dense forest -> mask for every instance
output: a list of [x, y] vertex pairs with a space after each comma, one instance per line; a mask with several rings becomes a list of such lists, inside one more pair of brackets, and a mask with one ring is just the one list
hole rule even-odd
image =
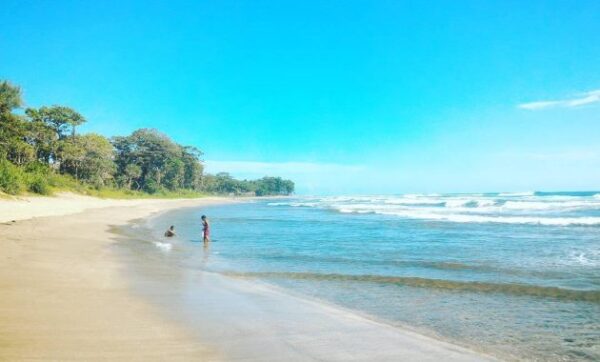
[[57, 105], [23, 109], [21, 89], [7, 81], [0, 81], [0, 191], [9, 194], [28, 192], [48, 194], [55, 190], [90, 191], [110, 190], [131, 195], [188, 195], [192, 193], [241, 194], [262, 196], [271, 195], [290, 195], [294, 190], [294, 182], [276, 177], [266, 177], [256, 180], [238, 180], [225, 173], [212, 175], [203, 173], [202, 151], [196, 147], [177, 144], [166, 135], [154, 129], [138, 129], [128, 136], [117, 136], [110, 139], [95, 133], [80, 134], [76, 129], [88, 120], [72, 108]]

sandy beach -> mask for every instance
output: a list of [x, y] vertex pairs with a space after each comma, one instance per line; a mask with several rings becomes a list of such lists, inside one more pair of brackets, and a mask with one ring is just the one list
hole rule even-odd
[[[55, 198], [31, 198], [25, 201], [0, 201], [0, 288], [0, 360], [9, 360], [221, 360], [275, 361], [286, 360], [348, 360], [475, 361], [489, 358], [460, 347], [405, 330], [378, 323], [338, 308], [288, 295], [276, 289], [247, 280], [240, 280], [199, 271], [194, 277], [200, 291], [198, 299], [186, 301], [197, 304], [197, 312], [190, 316], [170, 312], [173, 301], [186, 299], [177, 295], [178, 289], [155, 289], [171, 275], [159, 265], [143, 265], [148, 274], [133, 278], [124, 264], [125, 258], [116, 256], [113, 247], [121, 238], [110, 231], [115, 227], [164, 210], [232, 201], [227, 199], [210, 198], [191, 200], [102, 200], [70, 195]], [[142, 285], [137, 292], [133, 291], [135, 283]]]
[[[212, 203], [217, 199], [187, 200], [136, 200], [128, 201], [102, 200], [72, 195], [64, 195], [57, 198], [30, 198], [24, 201], [0, 201], [0, 214], [4, 223], [0, 227], [0, 286], [2, 293], [0, 300], [0, 360], [73, 360], [145, 360], [152, 359], [195, 360], [216, 360], [216, 354], [188, 336], [184, 329], [163, 318], [145, 301], [132, 297], [120, 272], [121, 267], [110, 253], [109, 246], [113, 241], [109, 232], [110, 225], [119, 225], [134, 217], [140, 217], [171, 208]], [[30, 216], [29, 220], [10, 222], [15, 219], [24, 219]], [[66, 217], [64, 215], [85, 211], [89, 211]]]

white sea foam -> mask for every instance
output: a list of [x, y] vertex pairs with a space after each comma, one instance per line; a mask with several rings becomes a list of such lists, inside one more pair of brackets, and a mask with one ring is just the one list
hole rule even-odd
[[449, 200], [444, 202], [445, 206], [450, 208], [463, 207], [471, 201], [472, 200], [457, 199], [455, 200]]
[[164, 242], [154, 242], [155, 246], [159, 249], [166, 252], [170, 251], [172, 248], [172, 244]]
[[390, 198], [382, 201], [386, 204], [407, 205], [440, 205], [445, 201], [437, 199], [427, 199], [405, 198]]
[[461, 213], [435, 212], [428, 210], [405, 209], [384, 207], [362, 207], [359, 205], [344, 205], [344, 206], [334, 208], [342, 213], [348, 213], [365, 214], [369, 213], [415, 219], [431, 220], [464, 223], [495, 223], [518, 224], [549, 225], [561, 226], [576, 225], [600, 225], [600, 217], [551, 217], [529, 216], [505, 216], [469, 214]]
[[600, 266], [600, 251], [596, 250], [586, 251], [575, 250], [570, 253], [570, 257], [567, 264], [575, 265], [579, 265], [588, 267], [592, 266], [593, 267]]
[[553, 202], [520, 201], [507, 201], [502, 207], [506, 209], [523, 210], [557, 210], [555, 211], [574, 209], [587, 209], [600, 208], [600, 203], [592, 201], [575, 201]]
[[452, 208], [466, 208], [464, 207], [470, 208], [485, 207], [494, 206], [497, 202], [497, 200], [491, 199], [454, 199], [452, 200], [448, 200], [444, 202], [445, 207]]
[[315, 202], [273, 202], [275, 203], [270, 203], [267, 205], [272, 206], [282, 206], [301, 207], [315, 207], [320, 205], [319, 203]]
[[306, 207], [334, 210], [343, 213], [366, 214], [370, 213], [408, 218], [468, 223], [503, 223], [549, 225], [600, 225], [600, 194], [589, 196], [548, 195], [538, 196], [531, 192], [517, 193], [492, 194], [482, 195], [469, 194], [451, 195], [411, 194], [393, 196], [342, 196], [304, 199], [287, 202], [273, 202], [268, 205], [275, 206]]
[[578, 225], [585, 225], [589, 226], [600, 225], [600, 217], [545, 217], [523, 216], [491, 216], [483, 215], [453, 214], [445, 214], [420, 212], [400, 211], [389, 212], [387, 211], [375, 211], [379, 214], [399, 216], [408, 218], [434, 220], [454, 222], [465, 223], [495, 223], [518, 224], [551, 225], [559, 226]]
[[524, 192], [507, 192], [499, 193], [499, 196], [508, 197], [530, 196], [534, 196], [536, 192], [532, 191], [526, 191]]

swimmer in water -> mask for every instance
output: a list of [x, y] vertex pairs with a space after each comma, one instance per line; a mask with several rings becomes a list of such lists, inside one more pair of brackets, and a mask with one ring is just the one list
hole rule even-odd
[[166, 232], [165, 230], [164, 236], [167, 237], [172, 237], [176, 235], [174, 226], [172, 224]]

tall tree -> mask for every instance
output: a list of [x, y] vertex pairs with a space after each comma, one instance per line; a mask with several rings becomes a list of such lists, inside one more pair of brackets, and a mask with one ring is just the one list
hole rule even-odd
[[0, 81], [0, 116], [11, 112], [15, 109], [22, 107], [22, 96], [20, 87], [13, 85], [7, 81]]
[[187, 189], [196, 189], [200, 188], [203, 171], [203, 167], [201, 161], [202, 152], [198, 148], [190, 146], [186, 146], [182, 148], [182, 160], [184, 164], [184, 176], [183, 187]]
[[185, 168], [184, 162], [179, 158], [174, 158], [167, 161], [165, 165], [164, 180], [164, 184], [167, 188], [171, 190], [175, 190], [184, 188]]
[[[167, 136], [153, 129], [141, 129], [134, 132], [129, 136], [112, 138], [112, 142], [116, 150], [116, 160], [119, 174], [123, 174], [130, 163], [141, 167], [142, 173], [138, 180], [142, 188], [152, 193], [163, 187], [171, 189], [184, 187], [186, 180], [186, 170], [190, 177], [199, 177], [194, 173], [199, 171], [202, 166], [189, 166], [190, 158], [195, 157], [191, 150], [186, 153], [184, 148], [174, 142]], [[186, 158], [188, 163], [186, 169]], [[195, 150], [198, 155], [199, 150]], [[200, 162], [196, 157], [196, 162]], [[190, 171], [190, 167], [195, 169]]]
[[76, 132], [76, 127], [86, 122], [86, 120], [82, 115], [71, 108], [63, 106], [54, 105], [50, 107], [45, 106], [38, 109], [27, 108], [26, 113], [33, 121], [38, 121], [47, 125], [53, 129], [59, 139], [65, 139], [69, 134], [74, 137]]
[[238, 180], [226, 173], [203, 175], [202, 153], [198, 148], [176, 144], [166, 135], [154, 129], [140, 129], [125, 137], [114, 137], [111, 141], [98, 134], [76, 135], [76, 127], [87, 121], [81, 114], [69, 107], [57, 106], [25, 109], [25, 116], [13, 112], [23, 105], [20, 88], [6, 81], [0, 81], [0, 171], [4, 172], [4, 180], [12, 180], [10, 185], [0, 185], [1, 189], [16, 192], [23, 187], [17, 183], [23, 182], [23, 175], [30, 174], [36, 176], [26, 178], [41, 181], [34, 185], [28, 185], [28, 189], [42, 193], [47, 174], [57, 172], [73, 175], [77, 180], [98, 186], [113, 185], [152, 193], [163, 189], [176, 190], [181, 189], [200, 190], [219, 193], [253, 193], [257, 195], [288, 194], [294, 191], [293, 181], [267, 177], [257, 180]]
[[97, 186], [105, 186], [113, 177], [116, 168], [113, 161], [114, 151], [112, 145], [109, 140], [100, 135], [91, 133], [70, 138], [62, 142], [60, 149], [61, 167], [63, 171], [72, 175], [77, 179], [82, 180]]
[[128, 164], [123, 171], [122, 178], [125, 182], [126, 188], [131, 189], [133, 182], [137, 185], [136, 189], [140, 189], [140, 185], [138, 181], [142, 174], [142, 170], [141, 167], [135, 164]]
[[29, 121], [27, 124], [28, 131], [27, 138], [27, 142], [32, 145], [36, 159], [48, 164], [56, 160], [56, 152], [59, 145], [58, 137], [54, 129], [39, 119], [31, 117], [31, 111], [29, 108], [26, 112]]
[[21, 90], [18, 86], [15, 86], [6, 81], [0, 82], [0, 156], [5, 158], [18, 165], [24, 164], [33, 159], [34, 149], [26, 142], [27, 130], [27, 125], [24, 119], [19, 115], [14, 114], [12, 111], [22, 106]]

